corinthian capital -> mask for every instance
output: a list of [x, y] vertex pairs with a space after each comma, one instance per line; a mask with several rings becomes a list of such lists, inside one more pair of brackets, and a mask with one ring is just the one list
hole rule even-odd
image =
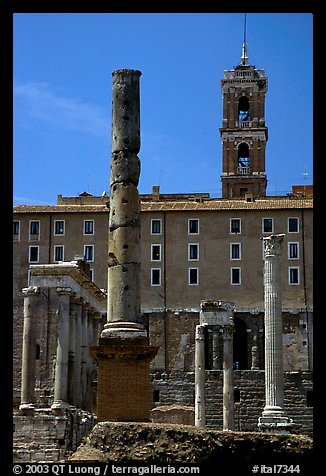
[[271, 235], [268, 237], [263, 237], [264, 249], [264, 257], [271, 256], [277, 256], [281, 255], [282, 249], [282, 243], [285, 235], [283, 234], [278, 234], [276, 235]]

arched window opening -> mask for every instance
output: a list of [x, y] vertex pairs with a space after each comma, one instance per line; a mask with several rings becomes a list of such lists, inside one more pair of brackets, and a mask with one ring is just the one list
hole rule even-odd
[[238, 173], [243, 174], [249, 174], [250, 172], [250, 162], [249, 151], [249, 147], [247, 143], [241, 143], [238, 148]]
[[238, 103], [238, 119], [239, 123], [248, 122], [250, 119], [249, 104], [249, 100], [247, 96], [241, 96]]
[[36, 344], [35, 349], [35, 356], [36, 360], [40, 360], [40, 345], [38, 344]]

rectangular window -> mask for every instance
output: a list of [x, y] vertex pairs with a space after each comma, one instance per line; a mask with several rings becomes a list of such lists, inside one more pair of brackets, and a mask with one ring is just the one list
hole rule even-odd
[[19, 241], [20, 239], [20, 221], [13, 221], [13, 241]]
[[62, 245], [55, 245], [54, 248], [54, 261], [57, 262], [64, 261], [64, 246]]
[[29, 262], [31, 263], [35, 263], [39, 261], [39, 246], [30, 246], [29, 249]]
[[188, 222], [188, 234], [199, 234], [199, 219], [189, 219]]
[[263, 218], [262, 221], [262, 232], [265, 233], [273, 233], [273, 219], [271, 218]]
[[199, 272], [198, 268], [189, 268], [188, 273], [188, 284], [191, 285], [198, 285], [199, 283]]
[[161, 284], [161, 269], [159, 268], [152, 268], [151, 271], [151, 286], [160, 286]]
[[84, 220], [84, 235], [93, 235], [94, 233], [94, 220]]
[[64, 235], [65, 233], [65, 224], [64, 220], [55, 220], [54, 223], [54, 235]]
[[289, 267], [288, 270], [288, 275], [289, 285], [299, 285], [300, 283], [299, 267]]
[[162, 220], [160, 219], [152, 219], [151, 222], [151, 234], [161, 235], [162, 231]]
[[241, 268], [237, 267], [238, 268], [231, 268], [231, 284], [234, 285], [240, 285], [241, 283]]
[[161, 245], [159, 244], [152, 244], [151, 247], [151, 261], [161, 261]]
[[240, 234], [241, 232], [241, 220], [237, 218], [234, 218], [230, 219], [230, 233], [233, 234]]
[[94, 261], [94, 245], [85, 245], [84, 248], [84, 255], [87, 261], [91, 262]]
[[240, 260], [241, 258], [241, 243], [231, 243], [230, 246], [230, 259], [233, 260]]
[[90, 272], [90, 280], [94, 282], [94, 269], [89, 268], [91, 269], [89, 270]]
[[290, 217], [292, 218], [288, 218], [288, 232], [291, 233], [298, 233], [299, 231], [299, 219], [295, 217]]
[[288, 245], [288, 259], [299, 259], [299, 243], [297, 242], [289, 242]]
[[192, 260], [197, 261], [199, 260], [199, 244], [188, 244], [188, 260]]
[[40, 221], [31, 221], [28, 223], [30, 223], [29, 227], [30, 239], [32, 238], [35, 239], [39, 239], [40, 231]]

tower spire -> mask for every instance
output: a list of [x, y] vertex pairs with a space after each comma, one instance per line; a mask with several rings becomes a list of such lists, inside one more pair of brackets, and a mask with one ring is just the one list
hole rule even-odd
[[243, 66], [247, 66], [248, 64], [247, 48], [246, 39], [246, 12], [244, 15], [244, 36], [242, 48], [241, 65]]

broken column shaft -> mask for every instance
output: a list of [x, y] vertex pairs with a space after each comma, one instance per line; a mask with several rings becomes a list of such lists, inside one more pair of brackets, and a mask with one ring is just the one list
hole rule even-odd
[[112, 146], [110, 188], [109, 241], [108, 250], [108, 321], [102, 333], [102, 337], [132, 333], [134, 335], [146, 336], [140, 313], [140, 211], [138, 187], [140, 171], [140, 162], [137, 154], [140, 149], [140, 138], [139, 79], [141, 72], [137, 70], [128, 70], [122, 69], [113, 72], [112, 109]]
[[99, 345], [91, 348], [91, 352], [98, 365], [97, 404], [97, 421], [149, 421], [150, 403], [150, 362], [158, 351], [158, 347], [150, 346], [146, 330], [142, 322], [140, 300], [140, 209], [138, 187], [140, 171], [140, 162], [137, 154], [140, 149], [140, 108], [139, 79], [141, 71], [121, 69], [113, 72], [112, 109], [112, 146], [110, 188], [109, 240], [108, 253], [108, 305], [107, 320], [99, 340]]

